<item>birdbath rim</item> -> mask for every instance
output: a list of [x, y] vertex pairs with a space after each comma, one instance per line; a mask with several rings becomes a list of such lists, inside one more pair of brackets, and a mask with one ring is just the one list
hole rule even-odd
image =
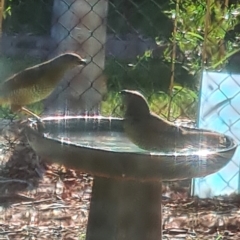
[[[63, 164], [69, 167], [83, 171], [97, 176], [104, 177], [130, 179], [136, 179], [144, 181], [177, 180], [206, 176], [219, 170], [227, 164], [233, 156], [237, 146], [234, 140], [230, 137], [219, 133], [220, 136], [225, 136], [229, 144], [226, 148], [220, 149], [216, 151], [201, 151], [189, 154], [185, 153], [176, 153], [172, 154], [160, 153], [152, 153], [135, 148], [135, 152], [123, 151], [112, 151], [108, 149], [103, 149], [85, 146], [71, 142], [71, 136], [77, 130], [82, 134], [87, 132], [96, 133], [100, 136], [102, 142], [106, 139], [105, 133], [121, 134], [111, 138], [111, 141], [117, 141], [122, 138], [123, 142], [127, 141], [123, 131], [123, 123], [124, 119], [119, 118], [96, 116], [72, 116], [54, 117], [50, 116], [42, 119], [47, 130], [58, 133], [63, 132], [68, 133], [70, 140], [62, 139], [58, 137], [50, 137], [46, 134], [36, 129], [36, 121], [30, 118], [25, 130], [29, 143], [34, 150], [38, 154], [48, 161]], [[90, 135], [90, 139], [96, 140], [96, 137]], [[203, 132], [211, 132], [211, 131], [200, 129]], [[130, 141], [125, 144], [131, 146]]]

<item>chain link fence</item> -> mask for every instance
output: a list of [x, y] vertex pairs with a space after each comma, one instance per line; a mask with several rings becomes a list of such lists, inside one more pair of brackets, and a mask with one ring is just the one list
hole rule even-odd
[[[43, 0], [39, 1], [23, 0], [6, 0], [4, 4], [0, 62], [0, 79], [4, 80], [13, 74], [67, 52], [76, 53], [90, 61], [86, 67], [77, 67], [67, 72], [49, 97], [28, 107], [32, 111], [40, 116], [89, 115], [97, 115], [122, 117], [120, 93], [121, 89], [131, 89], [140, 91], [146, 98], [152, 111], [171, 122], [182, 122], [195, 124], [198, 116], [198, 103], [202, 72], [205, 69], [226, 72], [233, 76], [239, 72], [239, 1], [195, 0], [89, 0]], [[13, 206], [2, 210], [2, 236], [14, 239], [21, 239], [27, 236], [31, 239], [46, 239], [82, 239], [85, 229], [92, 181], [90, 176], [63, 167], [45, 164], [31, 149], [27, 144], [19, 123], [24, 116], [11, 112], [9, 106], [1, 106], [0, 110], [1, 124], [2, 166], [0, 183], [3, 205]], [[180, 199], [189, 196], [191, 180], [180, 183], [165, 183], [163, 191], [167, 198]], [[175, 221], [165, 216], [165, 228], [188, 226], [192, 229], [199, 227], [204, 230], [208, 227], [199, 221], [194, 225], [194, 219], [190, 224], [187, 216]], [[163, 212], [169, 216], [178, 210], [181, 215], [184, 211], [174, 208], [168, 212]], [[195, 218], [198, 209], [194, 209], [191, 216]], [[218, 88], [224, 93], [220, 84]], [[216, 222], [212, 229], [218, 227]]]

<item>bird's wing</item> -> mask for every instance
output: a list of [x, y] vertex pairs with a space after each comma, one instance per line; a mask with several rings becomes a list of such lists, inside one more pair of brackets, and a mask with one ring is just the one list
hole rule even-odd
[[156, 116], [151, 114], [152, 115], [138, 117], [138, 116], [133, 117], [131, 121], [131, 124], [133, 128], [137, 130], [138, 128], [141, 132], [145, 132], [147, 134], [161, 137], [162, 134], [171, 136], [172, 134], [174, 137], [173, 133], [181, 132], [182, 131], [172, 124], [167, 122], [167, 121], [161, 119]]
[[48, 69], [41, 66], [37, 66], [39, 67], [35, 67], [26, 69], [23, 71], [12, 76], [5, 81], [0, 85], [0, 96], [6, 96], [15, 91], [26, 88], [27, 89], [31, 88], [33, 86], [45, 76], [47, 71], [49, 71]]
[[176, 142], [178, 142], [180, 138], [181, 134], [176, 127], [152, 115], [146, 115], [139, 117], [135, 116], [131, 118], [126, 119], [125, 128], [126, 133], [133, 143], [137, 144], [141, 148], [149, 150], [165, 150], [172, 149], [176, 146]]
[[151, 113], [150, 118], [152, 123], [153, 131], [155, 128], [155, 132], [160, 133], [164, 132], [166, 133], [173, 134], [171, 133], [181, 132], [180, 128], [179, 128], [172, 123], [167, 121], [167, 120], [161, 118], [156, 115]]

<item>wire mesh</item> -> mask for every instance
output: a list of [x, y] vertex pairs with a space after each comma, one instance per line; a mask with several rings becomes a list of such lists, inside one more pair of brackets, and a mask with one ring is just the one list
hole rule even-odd
[[[238, 73], [239, 49], [239, 1], [199, 0], [108, 0], [43, 0], [39, 1], [23, 0], [5, 0], [4, 15], [1, 41], [0, 74], [2, 81], [26, 68], [43, 62], [66, 52], [73, 52], [90, 61], [86, 67], [77, 67], [68, 71], [46, 99], [28, 106], [29, 109], [40, 116], [89, 115], [122, 116], [120, 90], [125, 89], [139, 90], [145, 96], [152, 111], [171, 122], [184, 122], [196, 124], [200, 82], [203, 69], [226, 71], [230, 74]], [[0, 107], [1, 129], [2, 168], [0, 184], [2, 193], [5, 197], [2, 201], [10, 203], [15, 199], [11, 209], [4, 210], [1, 218], [3, 237], [12, 236], [15, 240], [28, 236], [33, 238], [70, 239], [77, 239], [86, 226], [91, 180], [89, 176], [63, 167], [47, 165], [32, 151], [21, 131], [22, 125], [18, 123], [27, 117], [23, 113], [12, 112], [9, 105]], [[182, 183], [166, 183], [164, 192], [167, 197], [177, 198], [188, 197], [190, 182], [186, 181]], [[169, 218], [165, 223], [166, 228], [170, 228], [179, 222]], [[200, 225], [202, 229], [207, 228], [199, 223], [190, 225], [192, 229]], [[24, 197], [19, 195], [17, 190], [24, 190]], [[188, 219], [182, 218], [183, 226], [187, 225]], [[194, 219], [197, 213], [196, 208], [192, 214]], [[50, 81], [52, 76], [46, 77], [46, 81]], [[79, 213], [71, 215], [77, 208]], [[219, 227], [216, 222], [212, 229]]]

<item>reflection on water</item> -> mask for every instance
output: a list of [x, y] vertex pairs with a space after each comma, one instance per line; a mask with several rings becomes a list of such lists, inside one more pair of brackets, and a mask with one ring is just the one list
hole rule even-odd
[[53, 138], [59, 140], [63, 142], [74, 144], [80, 146], [91, 148], [99, 149], [118, 152], [143, 152], [147, 153], [147, 152], [139, 148], [134, 144], [122, 133], [112, 132], [83, 132], [75, 133], [71, 132], [73, 133], [64, 133], [57, 135], [49, 135], [48, 138]]
[[84, 147], [111, 151], [118, 152], [130, 152], [147, 154], [156, 155], [178, 155], [183, 154], [190, 155], [195, 154], [203, 156], [207, 155], [211, 152], [215, 152], [220, 149], [211, 149], [211, 146], [201, 147], [195, 148], [192, 146], [185, 146], [185, 148], [179, 149], [174, 150], [176, 151], [166, 152], [149, 152], [141, 149], [131, 142], [124, 133], [119, 132], [101, 131], [95, 131], [93, 132], [70, 132], [55, 134], [46, 134], [47, 138], [55, 139], [65, 143], [72, 144]]

